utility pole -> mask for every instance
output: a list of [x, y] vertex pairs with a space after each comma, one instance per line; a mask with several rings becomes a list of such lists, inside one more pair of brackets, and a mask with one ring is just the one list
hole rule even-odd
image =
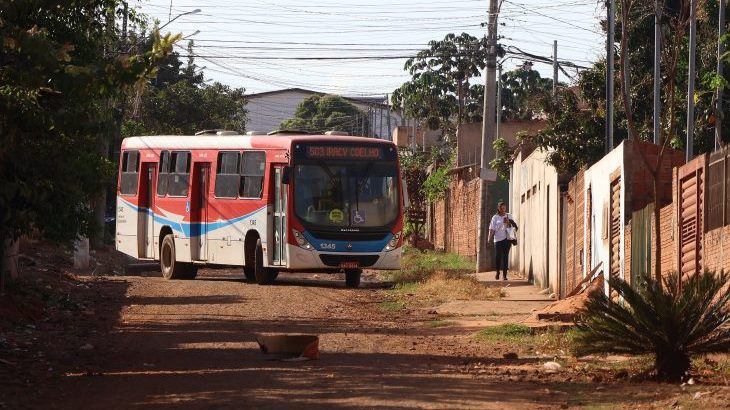
[[696, 50], [696, 12], [697, 0], [691, 0], [690, 11], [690, 27], [689, 50], [688, 84], [687, 101], [687, 127], [686, 150], [686, 162], [688, 162], [693, 158], [694, 128], [694, 114], [695, 108], [694, 101], [696, 66], [695, 58]]
[[379, 114], [379, 138], [382, 139], [383, 139], [383, 108], [381, 104], [378, 108]]
[[608, 0], [607, 5], [608, 32], [607, 45], [607, 54], [606, 105], [606, 134], [607, 146], [606, 153], [610, 152], [613, 148], [614, 111], [614, 72], [615, 68], [614, 57], [615, 31], [615, 0]]
[[661, 144], [661, 99], [660, 95], [661, 79], [660, 55], [661, 49], [661, 21], [662, 11], [659, 0], [655, 0], [655, 25], [654, 38], [655, 43], [654, 52], [654, 68], [653, 101], [653, 122], [654, 144]]
[[501, 137], [500, 130], [501, 122], [502, 106], [501, 95], [502, 85], [501, 81], [502, 73], [502, 64], [500, 63], [497, 67], [498, 71], [497, 80], [498, 78], [497, 91], [497, 101], [496, 108], [497, 106], [496, 121], [496, 128], [495, 134], [497, 139]]
[[554, 40], [553, 47], [553, 87], [552, 91], [553, 95], [553, 99], [557, 97], [558, 72], [557, 49], [557, 40]]
[[[719, 0], [718, 35], [717, 68], [717, 75], [721, 77], [724, 75], [723, 61], [720, 57], [725, 51], [724, 44], [721, 40], [725, 33], [726, 23], [725, 14], [726, 0]], [[715, 128], [715, 149], [719, 149], [722, 141], [722, 112], [723, 104], [722, 100], [723, 94], [723, 86], [719, 85], [717, 90], [716, 101]]]
[[388, 94], [385, 95], [385, 99], [387, 106], [387, 119], [388, 137], [388, 141], [392, 141], [391, 117], [391, 108]]
[[487, 257], [492, 253], [487, 251], [488, 243], [488, 235], [490, 217], [488, 213], [487, 172], [489, 161], [493, 156], [493, 149], [492, 144], [495, 138], [496, 79], [497, 29], [498, 0], [489, 0], [489, 5], [487, 45], [488, 49], [485, 73], [485, 89], [483, 111], [482, 144], [481, 149], [480, 176], [480, 203], [478, 239], [477, 248], [477, 259], [476, 268], [477, 272], [485, 271], [488, 266]]

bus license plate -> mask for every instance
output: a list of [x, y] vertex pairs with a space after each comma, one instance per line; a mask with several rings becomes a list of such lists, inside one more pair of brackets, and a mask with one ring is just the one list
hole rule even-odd
[[340, 263], [340, 268], [349, 269], [354, 269], [359, 268], [359, 263], [356, 261], [344, 261]]

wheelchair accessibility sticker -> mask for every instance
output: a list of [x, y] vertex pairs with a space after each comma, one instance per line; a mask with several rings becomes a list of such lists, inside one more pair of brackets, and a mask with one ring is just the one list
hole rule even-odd
[[366, 222], [366, 215], [364, 210], [360, 210], [354, 209], [356, 210], [352, 210], [352, 223], [356, 225], [362, 224]]

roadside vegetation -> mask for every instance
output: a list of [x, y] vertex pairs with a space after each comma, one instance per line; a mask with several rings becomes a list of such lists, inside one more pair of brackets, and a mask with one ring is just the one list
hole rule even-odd
[[431, 251], [422, 251], [412, 248], [406, 247], [401, 270], [383, 274], [383, 279], [394, 283], [393, 288], [387, 292], [389, 300], [380, 305], [385, 310], [398, 310], [410, 307], [425, 307], [456, 300], [491, 300], [501, 298], [501, 290], [497, 288], [490, 288], [478, 282], [476, 278], [470, 274], [473, 272], [473, 263], [467, 259], [458, 255]]
[[[600, 292], [593, 293], [581, 314], [577, 325], [581, 331], [578, 341], [578, 353], [582, 355], [607, 353], [636, 355], [645, 354], [651, 355], [654, 360], [653, 369], [657, 379], [663, 381], [678, 382], [688, 378], [687, 374], [691, 367], [691, 358], [706, 354], [730, 351], [730, 289], [727, 285], [730, 277], [727, 273], [704, 272], [680, 279], [675, 272], [660, 282], [645, 276], [645, 282], [636, 289], [626, 282], [618, 278], [610, 277], [609, 287], [615, 290], [618, 296], [615, 300]], [[626, 303], [618, 303], [619, 298]]]

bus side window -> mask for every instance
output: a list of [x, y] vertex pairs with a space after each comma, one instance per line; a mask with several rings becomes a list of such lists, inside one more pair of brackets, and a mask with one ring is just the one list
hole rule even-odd
[[139, 176], [139, 151], [127, 151], [123, 153], [122, 162], [120, 192], [122, 195], [129, 196], [135, 196], [137, 192]]
[[172, 171], [168, 176], [168, 187], [167, 193], [169, 196], [184, 197], [188, 196], [190, 169], [190, 162], [191, 156], [190, 152], [174, 151], [171, 154], [171, 167]]
[[263, 184], [265, 164], [265, 153], [261, 151], [252, 151], [248, 152], [243, 152], [242, 157], [240, 171], [241, 177], [239, 189], [239, 196], [243, 198], [261, 198], [263, 191]]
[[168, 191], [168, 183], [170, 171], [170, 155], [169, 151], [162, 151], [160, 157], [160, 158], [157, 187], [157, 195], [162, 197], [166, 195]]
[[240, 152], [220, 152], [218, 155], [218, 159], [215, 183], [215, 196], [218, 198], [237, 198], [240, 181], [241, 177], [238, 170], [239, 170]]

